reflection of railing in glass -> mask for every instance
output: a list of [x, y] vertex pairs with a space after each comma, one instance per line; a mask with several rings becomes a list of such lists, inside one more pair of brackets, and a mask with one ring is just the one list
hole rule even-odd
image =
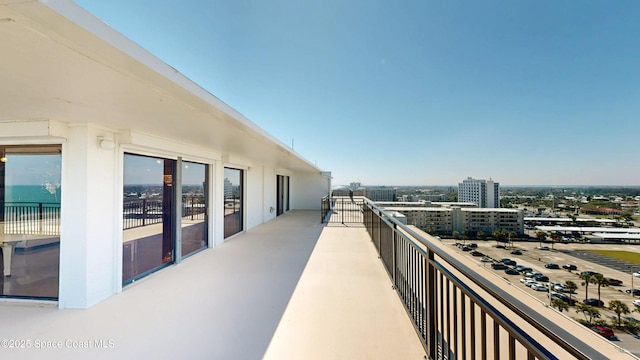
[[225, 216], [234, 214], [240, 211], [241, 210], [240, 205], [240, 199], [234, 196], [230, 197], [225, 197], [224, 202], [224, 212]]
[[[123, 228], [128, 229], [145, 226], [153, 224], [162, 223], [163, 207], [163, 203], [161, 199], [157, 200], [143, 199], [137, 199], [135, 200], [125, 200], [123, 207]], [[182, 203], [182, 216], [194, 220], [204, 220], [206, 208], [205, 207], [204, 196], [199, 196], [183, 196]]]
[[191, 220], [205, 220], [205, 215], [206, 209], [205, 200], [203, 195], [191, 195], [187, 196], [183, 196], [182, 201], [182, 216]]
[[60, 235], [60, 203], [14, 202], [6, 202], [4, 210], [4, 233], [8, 235]]
[[123, 205], [123, 228], [127, 229], [149, 225], [162, 222], [163, 208], [162, 200], [135, 199], [135, 200], [125, 201]]

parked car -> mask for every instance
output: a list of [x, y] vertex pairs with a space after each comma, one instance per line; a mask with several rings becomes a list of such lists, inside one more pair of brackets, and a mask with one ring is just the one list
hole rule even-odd
[[519, 275], [519, 272], [516, 270], [512, 268], [507, 268], [506, 270], [505, 268], [505, 273], [509, 275]]
[[584, 301], [582, 302], [587, 305], [599, 307], [603, 307], [604, 306], [604, 302], [595, 298], [590, 298], [582, 300]]
[[538, 291], [549, 291], [549, 290], [546, 285], [545, 285], [541, 283], [533, 283], [531, 286], [532, 289]]
[[485, 256], [484, 254], [478, 251], [473, 250], [475, 251], [470, 252], [471, 255], [476, 257], [480, 257]]
[[470, 248], [475, 249], [479, 246], [475, 243], [472, 243], [468, 245]]
[[504, 265], [514, 266], [518, 263], [517, 262], [509, 258], [502, 258], [500, 261], [500, 262], [506, 264]]
[[555, 292], [550, 292], [550, 296], [552, 300], [559, 299], [557, 300], [561, 300], [565, 302], [571, 306], [574, 306], [576, 302], [576, 300], [568, 296], [561, 293]]
[[636, 271], [638, 272], [634, 272], [633, 275], [635, 277], [640, 277], [640, 271]]
[[524, 277], [526, 278], [520, 278], [520, 282], [527, 286], [529, 286], [536, 281], [531, 278]]
[[490, 265], [492, 266], [491, 267], [496, 270], [503, 270], [507, 268], [507, 266], [505, 264], [501, 263], [494, 263]]
[[523, 266], [518, 270], [519, 269], [515, 269], [517, 270], [521, 273], [526, 274], [524, 273], [532, 272], [532, 269], [528, 267], [524, 266]]
[[563, 267], [561, 268], [572, 271], [573, 270], [577, 270], [577, 266], [572, 264], [565, 264], [561, 266]]
[[540, 282], [548, 282], [549, 280], [550, 279], [546, 276], [544, 275], [540, 275], [538, 276], [534, 276], [533, 279]]
[[622, 280], [610, 278], [608, 278], [609, 284], [609, 285], [614, 286], [619, 286], [623, 285], [623, 284]]
[[514, 255], [522, 255], [522, 252], [520, 250], [516, 249], [514, 251], [513, 249], [510, 253]]
[[551, 249], [547, 246], [539, 246], [538, 249], [541, 250], [549, 250]]
[[640, 296], [640, 289], [628, 289], [624, 291], [629, 294], [631, 294], [633, 291], [633, 295], [636, 296]]
[[557, 285], [553, 285], [553, 290], [557, 292], [568, 292], [568, 288], [564, 287], [566, 286], [562, 284], [555, 284]]
[[615, 335], [612, 329], [606, 326], [601, 325], [597, 325], [593, 327], [590, 329], [604, 337], [609, 338], [615, 336]]
[[633, 305], [637, 306], [635, 307], [640, 307], [640, 299], [635, 299], [637, 300], [633, 300]]
[[482, 257], [481, 260], [480, 258], [481, 262], [490, 262], [494, 261], [490, 258], [485, 256], [486, 257]]
[[472, 249], [472, 248], [468, 246], [463, 246], [462, 249], [462, 251], [466, 251], [465, 252], [473, 250]]
[[545, 264], [545, 267], [549, 269], [558, 269], [560, 268], [558, 264], [552, 263], [547, 263], [549, 264]]

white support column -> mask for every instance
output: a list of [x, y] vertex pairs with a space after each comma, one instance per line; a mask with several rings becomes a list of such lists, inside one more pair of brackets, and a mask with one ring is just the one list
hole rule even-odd
[[212, 168], [212, 175], [210, 187], [211, 191], [210, 202], [210, 209], [212, 209], [210, 216], [210, 221], [213, 227], [213, 235], [211, 239], [211, 247], [224, 243], [224, 166], [222, 161], [216, 161]]
[[69, 127], [68, 142], [63, 144], [62, 159], [62, 188], [59, 307], [64, 308], [87, 308], [119, 291], [114, 283], [114, 273], [119, 273], [121, 278], [121, 268], [116, 268], [116, 258], [121, 255], [121, 232], [118, 228], [122, 211], [115, 206], [121, 193], [116, 190], [117, 177], [122, 175], [122, 170], [117, 168], [117, 146], [113, 141], [115, 135], [87, 125]]

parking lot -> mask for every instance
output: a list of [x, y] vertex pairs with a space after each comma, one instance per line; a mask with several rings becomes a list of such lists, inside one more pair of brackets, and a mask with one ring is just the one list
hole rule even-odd
[[[633, 268], [631, 264], [586, 251], [593, 249], [622, 250], [640, 253], [640, 246], [601, 244], [555, 244], [551, 250], [539, 250], [539, 242], [515, 242], [507, 248], [496, 248], [496, 241], [467, 241], [468, 244], [477, 244], [477, 250], [497, 263], [505, 257], [516, 261], [518, 265], [523, 265], [531, 268], [535, 272], [541, 273], [548, 277], [550, 282], [564, 283], [570, 279], [579, 286], [572, 297], [579, 302], [585, 299], [585, 292], [586, 288], [579, 276], [582, 271], [588, 270], [600, 273], [609, 278], [621, 280], [623, 285], [601, 287], [601, 299], [606, 306], [599, 309], [602, 319], [609, 321], [617, 319], [617, 315], [606, 307], [611, 300], [619, 300], [628, 305], [629, 309], [633, 311], [635, 307], [632, 302], [635, 298], [624, 291], [633, 287], [640, 288], [640, 279], [632, 276], [633, 271], [640, 270], [640, 265]], [[472, 256], [471, 252], [456, 248], [461, 253], [471, 260], [493, 272], [499, 277], [507, 280], [524, 293], [546, 303], [550, 302], [547, 291], [536, 291], [520, 282], [523, 275], [509, 275], [503, 270], [492, 269], [490, 262], [482, 262], [480, 256]], [[616, 330], [616, 337], [612, 339], [617, 345], [626, 349], [638, 356], [640, 352], [640, 339], [633, 335]], [[588, 298], [598, 298], [598, 285], [588, 284]], [[576, 312], [574, 307], [570, 307], [569, 311], [564, 314], [572, 318], [584, 318], [582, 314]], [[633, 312], [621, 317], [640, 320], [640, 313]], [[561, 268], [566, 264], [576, 265], [577, 270], [569, 271]], [[549, 263], [559, 264], [560, 269], [549, 269], [544, 266]], [[461, 241], [443, 240], [444, 243], [452, 245]], [[515, 249], [520, 250], [521, 255], [510, 254]]]

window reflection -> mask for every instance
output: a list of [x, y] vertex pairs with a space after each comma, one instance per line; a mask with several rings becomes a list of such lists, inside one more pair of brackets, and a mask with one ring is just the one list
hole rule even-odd
[[182, 238], [182, 251], [183, 257], [207, 247], [207, 194], [208, 183], [207, 180], [207, 166], [202, 164], [187, 162], [182, 162], [182, 207], [181, 226]]
[[134, 280], [173, 262], [173, 219], [172, 214], [174, 210], [173, 201], [173, 176], [175, 172], [175, 161], [171, 160], [130, 154], [125, 154], [124, 161], [123, 238], [123, 283], [127, 284]]
[[230, 168], [224, 168], [224, 230], [225, 238], [243, 230], [243, 218], [242, 199], [243, 189], [242, 185], [243, 179], [243, 174], [242, 170]]
[[61, 147], [57, 145], [0, 146], [0, 251], [3, 255], [0, 259], [0, 296], [58, 299], [59, 270], [60, 221], [61, 187]]

